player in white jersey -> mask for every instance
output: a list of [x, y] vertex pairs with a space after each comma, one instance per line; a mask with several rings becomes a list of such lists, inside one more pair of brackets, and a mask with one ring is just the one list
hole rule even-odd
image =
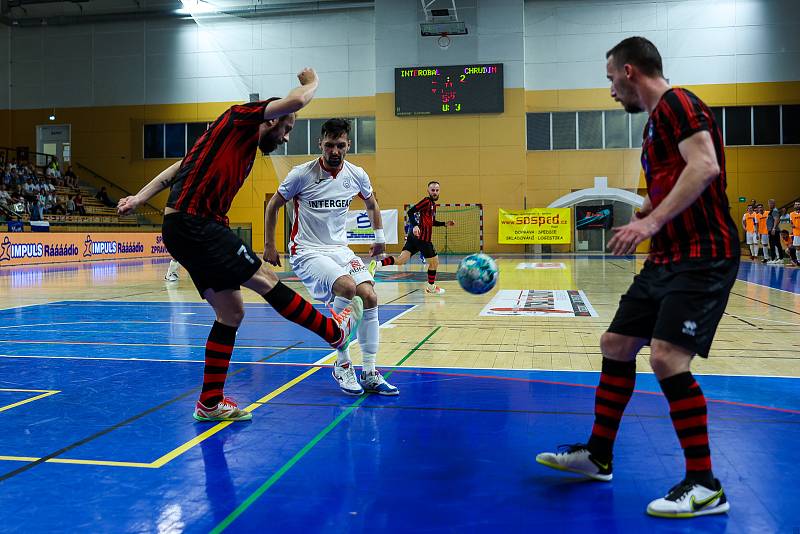
[[350, 359], [349, 349], [338, 351], [337, 360], [332, 373], [342, 391], [352, 395], [361, 395], [364, 391], [386, 395], [399, 395], [398, 389], [386, 381], [375, 367], [379, 341], [378, 300], [374, 288], [374, 279], [361, 259], [347, 246], [346, 219], [350, 204], [356, 195], [362, 197], [375, 234], [375, 241], [370, 250], [372, 256], [384, 253], [385, 239], [380, 211], [367, 173], [361, 168], [346, 161], [345, 157], [350, 147], [350, 124], [344, 119], [330, 119], [323, 124], [319, 144], [323, 154], [320, 158], [295, 167], [291, 170], [269, 202], [266, 210], [264, 259], [275, 266], [281, 264], [274, 240], [278, 209], [289, 201], [293, 201], [294, 213], [290, 244], [290, 265], [314, 298], [332, 307], [337, 314], [345, 308], [357, 294], [364, 302], [363, 320], [358, 328], [358, 339], [363, 357], [363, 369], [358, 379]]

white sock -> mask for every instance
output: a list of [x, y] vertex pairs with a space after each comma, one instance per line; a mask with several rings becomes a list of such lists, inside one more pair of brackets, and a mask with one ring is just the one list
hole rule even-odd
[[[351, 302], [351, 300], [340, 296], [335, 296], [332, 307], [334, 311], [338, 314], [342, 312]], [[341, 365], [340, 366], [350, 360], [349, 347], [343, 351], [341, 350], [337, 350], [337, 365]]]
[[363, 319], [358, 329], [358, 337], [363, 357], [363, 364], [362, 368], [365, 373], [370, 373], [376, 371], [376, 357], [378, 350], [380, 333], [379, 329], [378, 310], [378, 306], [364, 310]]
[[765, 260], [769, 260], [770, 259], [769, 254], [769, 250], [768, 245], [764, 245], [766, 246], [763, 246], [763, 255]]
[[168, 268], [167, 275], [169, 275], [176, 274], [178, 270], [179, 266], [178, 262], [174, 260], [170, 260], [170, 263]]

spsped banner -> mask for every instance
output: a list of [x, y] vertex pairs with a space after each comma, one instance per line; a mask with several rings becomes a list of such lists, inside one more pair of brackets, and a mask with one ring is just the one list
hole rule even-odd
[[507, 244], [567, 244], [571, 242], [571, 231], [570, 208], [533, 208], [524, 210], [509, 210], [499, 209], [498, 243]]
[[53, 263], [78, 262], [115, 259], [161, 257], [170, 256], [159, 233], [131, 233], [0, 233], [0, 266], [27, 265]]
[[598, 229], [604, 229], [608, 230], [612, 228], [613, 224], [613, 205], [588, 206], [575, 206], [576, 228], [581, 230]]
[[[374, 231], [366, 211], [348, 211], [346, 227], [347, 237], [349, 244], [372, 244], [374, 241]], [[398, 211], [394, 209], [392, 210], [381, 210], [382, 221], [387, 244], [398, 244]]]

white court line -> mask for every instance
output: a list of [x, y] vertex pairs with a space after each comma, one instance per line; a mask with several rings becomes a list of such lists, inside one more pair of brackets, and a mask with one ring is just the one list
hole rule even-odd
[[190, 326], [199, 326], [210, 327], [210, 324], [194, 323], [184, 323], [168, 321], [73, 321], [71, 322], [57, 322], [15, 325], [0, 326], [0, 329], [6, 329], [23, 328], [43, 326], [69, 325], [88, 324], [164, 324]]
[[761, 284], [737, 278], [737, 281], [769, 289], [786, 293], [800, 297], [800, 293], [784, 290]]

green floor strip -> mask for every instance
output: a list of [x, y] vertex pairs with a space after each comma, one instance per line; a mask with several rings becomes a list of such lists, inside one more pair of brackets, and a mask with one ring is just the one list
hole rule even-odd
[[[232, 512], [212, 530], [210, 534], [218, 534], [222, 532], [245, 511], [262, 495], [271, 487], [318, 443], [349, 415], [354, 411], [369, 397], [365, 394], [348, 407], [313, 438], [265, 482], [248, 497]], [[406, 354], [395, 366], [400, 366], [434, 335], [442, 327], [437, 327]], [[390, 371], [384, 376], [388, 378], [394, 371]]]

